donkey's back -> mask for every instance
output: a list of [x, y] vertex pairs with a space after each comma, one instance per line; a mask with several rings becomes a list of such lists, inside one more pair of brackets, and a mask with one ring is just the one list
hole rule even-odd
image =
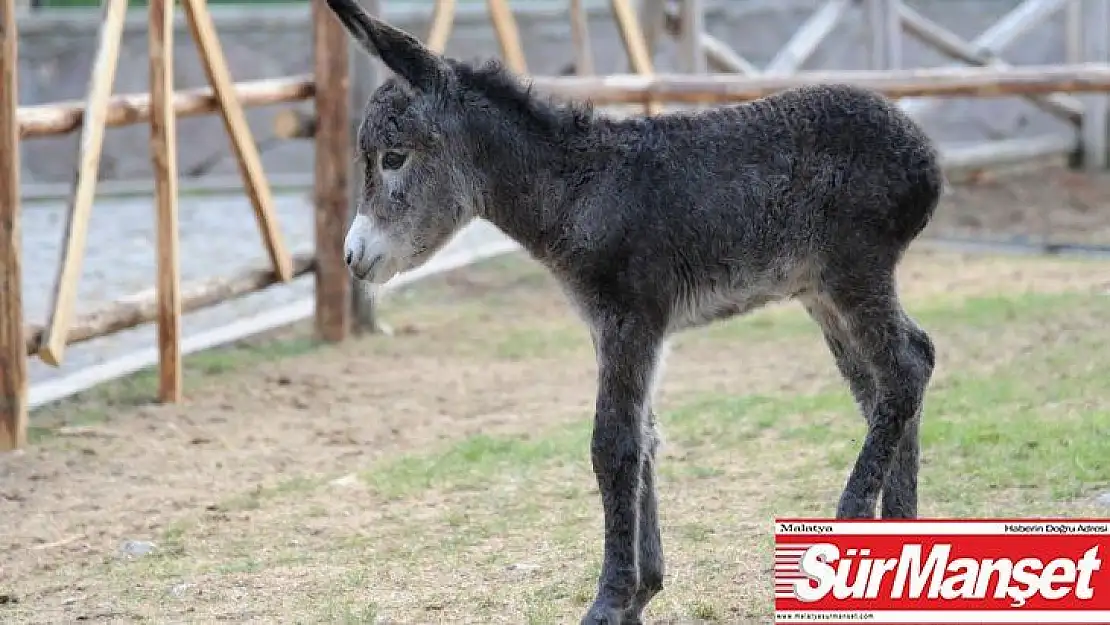
[[936, 149], [923, 130], [891, 101], [871, 91], [850, 85], [816, 85], [790, 89], [750, 103], [697, 112], [625, 120], [608, 129], [609, 156], [618, 160], [601, 179], [580, 215], [579, 230], [595, 235], [581, 239], [591, 250], [574, 250], [577, 257], [593, 252], [607, 272], [621, 266], [631, 279], [625, 283], [646, 285], [652, 298], [681, 299], [678, 325], [698, 324], [813, 289], [823, 273], [851, 264], [868, 264], [890, 270], [931, 218], [944, 182]]
[[849, 85], [818, 85], [793, 88], [750, 103], [693, 113], [682, 113], [624, 122], [620, 140], [622, 166], [609, 185], [660, 217], [676, 215], [684, 221], [707, 220], [720, 234], [751, 225], [754, 234], [786, 233], [806, 238], [845, 234], [845, 229], [905, 245], [918, 235], [927, 223], [940, 196], [943, 180], [937, 150], [922, 128], [891, 101], [871, 91]]

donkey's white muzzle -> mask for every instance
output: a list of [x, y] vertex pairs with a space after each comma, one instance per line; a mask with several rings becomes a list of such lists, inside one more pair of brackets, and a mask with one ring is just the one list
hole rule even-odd
[[357, 215], [354, 220], [347, 234], [344, 244], [344, 254], [346, 265], [354, 278], [376, 284], [384, 283], [390, 276], [386, 276], [385, 268], [388, 263], [389, 245], [387, 240], [379, 229], [374, 228], [370, 220], [365, 215]]

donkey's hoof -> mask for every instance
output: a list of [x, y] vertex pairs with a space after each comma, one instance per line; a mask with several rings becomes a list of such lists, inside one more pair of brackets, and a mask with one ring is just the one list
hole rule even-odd
[[628, 622], [624, 620], [624, 611], [609, 604], [596, 601], [580, 621], [580, 625], [623, 625]]

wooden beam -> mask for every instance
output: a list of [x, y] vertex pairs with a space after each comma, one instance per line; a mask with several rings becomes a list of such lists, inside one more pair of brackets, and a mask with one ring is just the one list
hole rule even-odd
[[[1011, 67], [995, 54], [966, 42], [958, 35], [922, 15], [904, 3], [900, 3], [899, 12], [903, 26], [907, 32], [944, 54], [969, 64], [982, 67], [1007, 68]], [[1031, 103], [1047, 112], [1075, 124], [1079, 123], [1082, 117], [1083, 106], [1077, 99], [1063, 94], [1056, 94], [1045, 97], [1030, 98]]]
[[730, 74], [692, 75], [612, 75], [600, 77], [534, 77], [532, 82], [536, 89], [561, 98], [592, 101], [596, 104], [633, 104], [651, 100], [685, 103], [723, 103], [753, 100], [785, 89], [814, 84], [850, 83], [881, 92], [890, 97], [932, 96], [997, 97], [1065, 91], [1080, 92], [1110, 92], [1110, 66], [1103, 64], [1025, 66], [1004, 70], [992, 68], [936, 68], [881, 71], [860, 70], [805, 72], [789, 76], [751, 78]]
[[1043, 135], [1043, 136], [979, 142], [971, 146], [943, 149], [941, 157], [942, 165], [947, 171], [954, 172], [964, 170], [1013, 165], [1058, 156], [1066, 156], [1077, 147], [1076, 137], [1060, 135]]
[[867, 0], [866, 8], [869, 22], [870, 40], [870, 68], [878, 70], [885, 69], [897, 69], [902, 67], [902, 22], [900, 11], [902, 4], [901, 0]]
[[205, 73], [219, 103], [219, 110], [231, 143], [246, 190], [251, 202], [266, 249], [277, 273], [285, 282], [292, 278], [292, 261], [283, 239], [274, 210], [271, 192], [261, 164], [261, 159], [247, 123], [243, 107], [235, 96], [234, 87], [206, 0], [183, 0], [188, 25], [200, 56]]
[[815, 12], [804, 23], [768, 64], [762, 72], [766, 75], [783, 75], [796, 72], [812, 55], [820, 44], [832, 31], [840, 21], [852, 0], [829, 0]]
[[696, 74], [704, 74], [707, 70], [707, 59], [703, 48], [701, 36], [705, 29], [704, 18], [704, 7], [701, 0], [682, 0], [680, 8], [681, 27], [678, 39], [680, 48], [681, 65], [685, 72]]
[[20, 206], [20, 171], [17, 115], [18, 99], [18, 39], [14, 0], [0, 0], [0, 294], [0, 403], [0, 452], [22, 448], [26, 442], [28, 407], [27, 355], [24, 350], [24, 338], [22, 302]]
[[[85, 101], [69, 101], [23, 107], [18, 112], [20, 137], [25, 139], [66, 134], [82, 127], [86, 106]], [[245, 107], [255, 107], [312, 99], [315, 84], [310, 74], [284, 78], [242, 82], [234, 86], [234, 97]], [[149, 93], [134, 93], [115, 96], [109, 99], [105, 122], [106, 127], [117, 127], [149, 122], [151, 113]], [[209, 114], [219, 110], [219, 101], [211, 86], [175, 92], [172, 104], [177, 118]]]
[[[74, 319], [67, 337], [69, 344], [79, 343], [134, 327], [157, 319], [159, 311], [157, 289], [147, 289], [119, 299], [97, 310]], [[269, 265], [250, 269], [237, 274], [198, 281], [182, 285], [179, 300], [182, 313], [199, 310], [227, 300], [258, 291], [281, 281]], [[316, 263], [314, 254], [302, 254], [293, 257], [293, 276], [298, 277], [315, 270]], [[29, 354], [37, 353], [44, 330], [40, 327], [30, 326], [23, 333], [25, 337], [23, 349]]]
[[78, 169], [69, 201], [69, 210], [63, 248], [63, 255], [58, 269], [51, 313], [39, 355], [41, 360], [55, 367], [61, 364], [67, 342], [66, 334], [71, 323], [86, 244], [88, 224], [93, 204], [105, 127], [108, 100], [113, 87], [128, 0], [105, 0], [97, 51], [89, 84], [87, 104], [88, 115], [84, 118], [80, 133]]
[[527, 66], [516, 22], [505, 0], [487, 0], [487, 5], [503, 56], [509, 69], [522, 75], [527, 73]]
[[157, 239], [157, 268], [156, 285], [158, 316], [157, 323], [159, 362], [159, 400], [169, 403], [181, 402], [183, 392], [183, 374], [181, 344], [180, 259], [179, 251], [176, 124], [171, 103], [174, 89], [173, 54], [173, 0], [150, 0], [148, 33], [150, 65], [151, 136], [150, 144], [155, 193]]
[[1014, 42], [1029, 31], [1041, 25], [1060, 9], [1066, 0], [1027, 0], [1005, 15], [977, 37], [972, 44], [975, 48], [988, 50], [995, 54], [1001, 54]]
[[595, 74], [589, 31], [588, 17], [583, 6], [582, 0], [569, 0], [569, 7], [571, 23], [571, 31], [575, 57], [575, 66], [577, 74], [581, 76], [586, 76]]
[[314, 74], [317, 82], [314, 185], [315, 219], [315, 246], [317, 258], [317, 269], [315, 273], [316, 333], [325, 341], [342, 341], [350, 331], [352, 307], [350, 274], [344, 259], [344, 240], [349, 221], [348, 175], [351, 156], [348, 131], [350, 122], [349, 91], [349, 59], [347, 41], [343, 27], [323, 2], [313, 2], [313, 21]]
[[[667, 27], [666, 23], [669, 11], [668, 0], [640, 0], [636, 9], [639, 19], [645, 47], [650, 58], [654, 58], [663, 29]], [[679, 19], [676, 12], [673, 19], [676, 26], [672, 32], [668, 33], [673, 37], [679, 37], [681, 27], [677, 26]]]
[[[1062, 0], [1027, 0], [1014, 8], [968, 44], [971, 50], [994, 57], [999, 55], [1019, 37], [1030, 29], [1044, 22], [1058, 9]], [[929, 101], [917, 101], [902, 102], [903, 109], [912, 115], [920, 115], [934, 103]], [[1057, 99], [1064, 96], [1058, 94]]]
[[[730, 72], [737, 72], [749, 76], [759, 76], [763, 71], [734, 51], [729, 45], [703, 31], [700, 38], [701, 45], [707, 57], [708, 62], [712, 64], [719, 70]], [[664, 23], [667, 33], [674, 37], [678, 37], [682, 30], [682, 20], [679, 13], [666, 10], [664, 17]]]
[[[654, 72], [652, 57], [645, 40], [643, 31], [640, 27], [634, 10], [628, 0], [610, 0], [611, 9], [618, 26], [618, 30], [627, 53], [633, 72], [644, 77], [650, 77]], [[660, 105], [652, 100], [644, 100], [645, 110], [649, 114], [655, 114], [661, 111]]]
[[1064, 10], [1065, 14], [1064, 32], [1065, 44], [1065, 62], [1070, 63], [1079, 63], [1084, 60], [1083, 39], [1084, 23], [1083, 25], [1084, 0], [1067, 0]]
[[426, 45], [435, 52], [442, 54], [445, 49], [454, 25], [456, 9], [456, 0], [436, 0], [433, 10], [432, 21]]
[[274, 136], [284, 139], [307, 139], [312, 138], [316, 135], [317, 123], [316, 116], [312, 113], [298, 109], [289, 108], [278, 111], [273, 117], [272, 128]]
[[[1081, 128], [1082, 158], [1084, 168], [1090, 171], [1101, 171], [1110, 167], [1110, 93], [1088, 94]], [[1084, 0], [1084, 34], [1082, 39], [1085, 60], [1089, 62], [1102, 63], [1110, 63], [1110, 0]]]

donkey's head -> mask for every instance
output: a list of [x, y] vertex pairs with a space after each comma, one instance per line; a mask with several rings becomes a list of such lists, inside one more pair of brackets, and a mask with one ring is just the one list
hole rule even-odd
[[382, 60], [396, 76], [378, 88], [369, 100], [357, 137], [357, 149], [365, 164], [365, 176], [358, 211], [345, 239], [345, 259], [354, 277], [379, 284], [426, 261], [474, 216], [478, 201], [478, 177], [464, 135], [465, 100], [452, 65], [408, 34], [368, 15], [354, 0], [327, 0], [328, 5], [351, 35], [366, 51]]

